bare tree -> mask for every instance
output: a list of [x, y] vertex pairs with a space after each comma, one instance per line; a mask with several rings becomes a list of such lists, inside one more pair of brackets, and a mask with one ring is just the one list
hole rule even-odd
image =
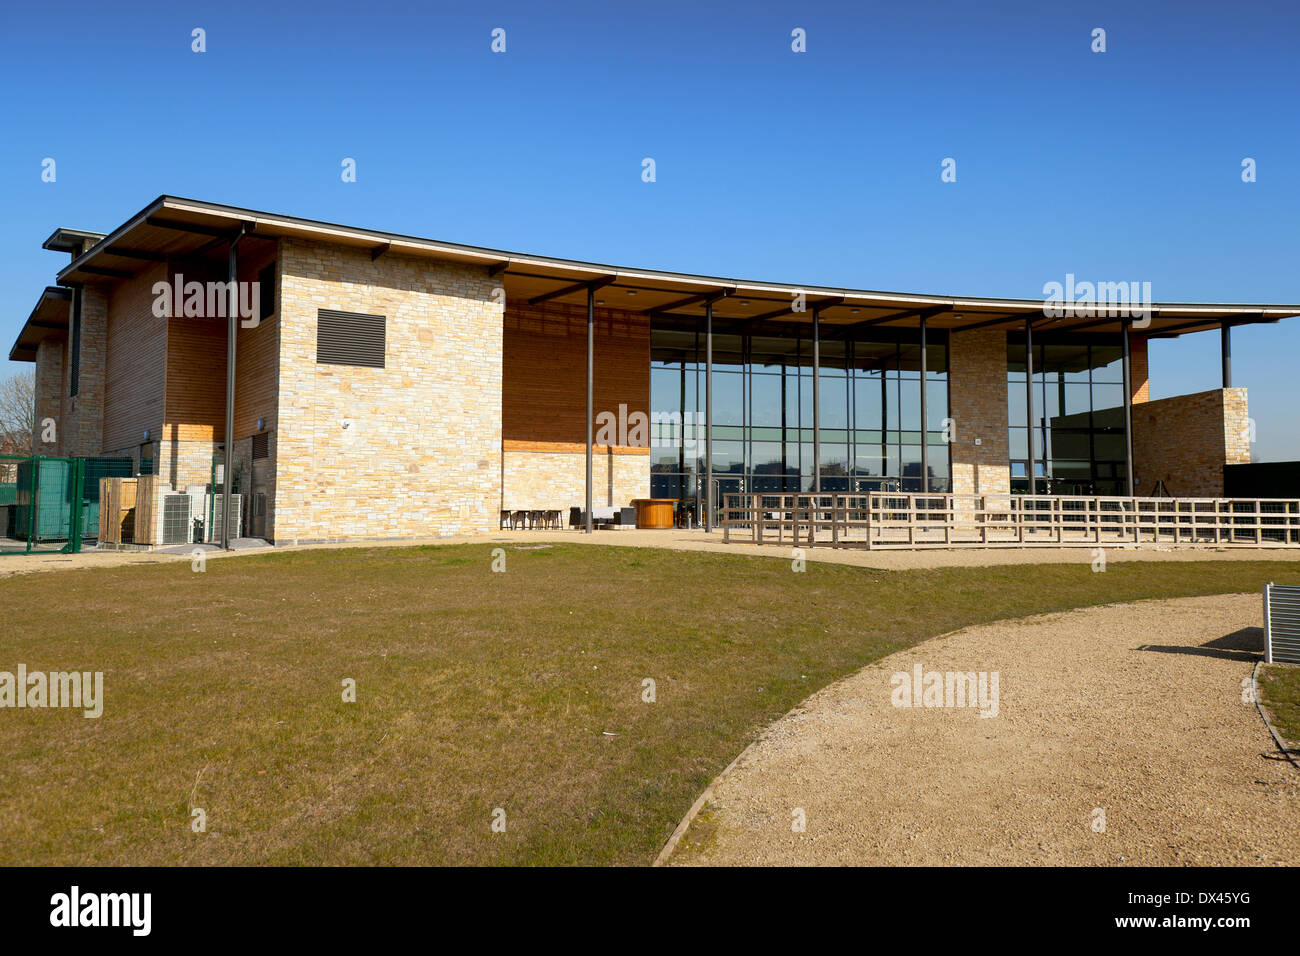
[[31, 370], [13, 374], [0, 382], [0, 446], [12, 454], [31, 454], [33, 449], [33, 434], [36, 423], [35, 414], [34, 374]]

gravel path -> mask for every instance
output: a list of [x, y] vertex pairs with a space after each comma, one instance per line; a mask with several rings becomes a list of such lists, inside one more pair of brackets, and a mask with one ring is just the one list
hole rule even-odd
[[[577, 531], [505, 531], [487, 535], [399, 540], [358, 541], [339, 544], [284, 545], [225, 553], [216, 550], [208, 552], [209, 560], [261, 553], [355, 547], [411, 547], [419, 545], [479, 544], [489, 548], [503, 543], [524, 544], [547, 542], [643, 547], [767, 557], [787, 561], [792, 557], [792, 545], [757, 545], [738, 540], [725, 545], [721, 533], [677, 529], [657, 531], [642, 530], [602, 531], [589, 536]], [[1058, 563], [1092, 564], [1095, 554], [1088, 547], [974, 548], [871, 551], [817, 547], [804, 550], [807, 560], [888, 570]], [[75, 555], [51, 553], [0, 555], [0, 579], [21, 573], [191, 561], [190, 553], [90, 551]], [[1148, 561], [1219, 561], [1292, 562], [1300, 560], [1300, 550], [1291, 548], [1201, 548], [1146, 545], [1104, 548], [1107, 562]]]
[[[818, 693], [773, 726], [725, 775], [668, 862], [673, 864], [1142, 865], [1300, 865], [1300, 773], [1279, 757], [1254, 705], [1242, 702], [1242, 687], [1262, 649], [1262, 598], [1249, 594], [1114, 605], [964, 629], [887, 658]], [[924, 672], [999, 672], [997, 717], [981, 718], [977, 707], [894, 707], [892, 677], [919, 664]], [[806, 831], [792, 832], [796, 808], [806, 815]]]

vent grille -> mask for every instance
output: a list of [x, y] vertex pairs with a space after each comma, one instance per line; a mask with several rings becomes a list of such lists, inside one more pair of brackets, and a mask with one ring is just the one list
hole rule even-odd
[[360, 314], [321, 309], [318, 313], [317, 344], [317, 363], [378, 368], [385, 368], [386, 320], [384, 316]]
[[262, 433], [252, 436], [252, 456], [253, 460], [259, 460], [269, 458], [268, 445], [268, 433]]
[[1264, 608], [1266, 640], [1266, 662], [1300, 664], [1300, 586], [1275, 585], [1269, 582], [1264, 589]]
[[176, 494], [163, 496], [163, 544], [168, 545], [189, 543], [191, 539], [191, 500], [188, 495]]

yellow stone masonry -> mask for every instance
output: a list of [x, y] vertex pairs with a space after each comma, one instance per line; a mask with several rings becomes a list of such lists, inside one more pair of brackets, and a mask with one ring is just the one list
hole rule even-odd
[[[348, 539], [422, 537], [495, 531], [500, 503], [502, 311], [486, 268], [385, 255], [373, 260], [369, 251], [289, 239], [281, 244], [280, 372], [275, 481], [274, 537], [277, 543]], [[385, 369], [316, 364], [316, 333], [319, 308], [386, 316]]]

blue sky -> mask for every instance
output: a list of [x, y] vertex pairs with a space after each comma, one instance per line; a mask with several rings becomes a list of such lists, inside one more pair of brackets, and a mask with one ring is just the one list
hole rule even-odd
[[[608, 3], [171, 3], [26, 5], [0, 13], [0, 209], [0, 331], [7, 349], [43, 287], [67, 258], [39, 247], [55, 226], [107, 231], [162, 193], [510, 250], [735, 277], [925, 293], [1041, 297], [1043, 283], [1065, 278], [1150, 281], [1155, 300], [1300, 303], [1295, 222], [1300, 208], [1299, 7], [1292, 3], [960, 3], [950, 0], [875, 3], [614, 4]], [[1291, 425], [1300, 390], [1290, 367], [1300, 338], [1300, 319], [1234, 333], [1234, 378], [1249, 388], [1259, 459], [1300, 459], [1300, 430]], [[1152, 345], [1152, 393], [1156, 398], [1219, 386], [1217, 333]], [[357, 159], [357, 183], [340, 181], [342, 158]], [[193, 28], [207, 30], [207, 53], [190, 52]], [[957, 183], [940, 182], [940, 162], [957, 160]], [[807, 31], [807, 53], [791, 52], [791, 29]], [[507, 53], [489, 51], [495, 27], [506, 29]], [[1244, 157], [1257, 160], [1258, 181], [1240, 181]], [[57, 182], [40, 181], [45, 156], [57, 160]], [[657, 182], [640, 180], [644, 157], [656, 159]], [[1089, 49], [1097, 26], [1106, 30], [1107, 52]]]

